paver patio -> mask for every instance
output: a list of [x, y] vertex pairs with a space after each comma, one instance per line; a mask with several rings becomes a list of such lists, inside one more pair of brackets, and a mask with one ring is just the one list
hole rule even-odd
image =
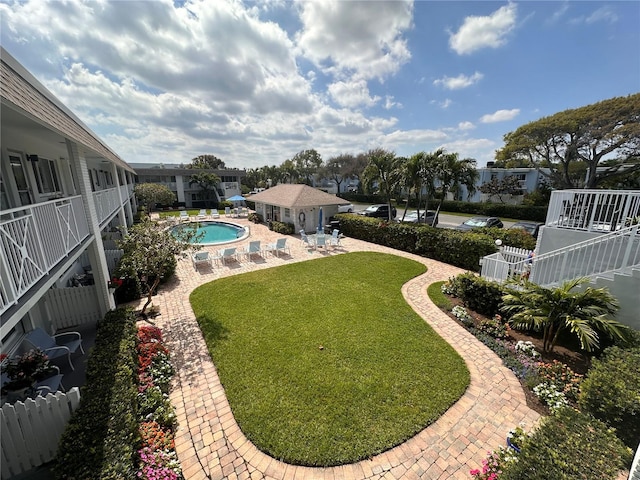
[[[190, 259], [179, 260], [175, 278], [161, 290], [152, 303], [160, 308], [160, 315], [154, 321], [162, 328], [176, 368], [171, 398], [177, 413], [176, 449], [186, 480], [213, 479], [430, 479], [470, 479], [469, 470], [478, 467], [488, 451], [504, 444], [507, 432], [521, 423], [530, 427], [538, 421], [539, 414], [527, 407], [525, 397], [519, 382], [494, 353], [438, 309], [428, 298], [426, 291], [427, 285], [464, 272], [459, 268], [404, 252], [345, 237], [340, 248], [317, 251], [306, 249], [295, 236], [287, 236], [287, 243], [291, 248], [291, 255], [254, 257], [251, 261], [233, 262], [227, 265], [201, 266], [196, 272]], [[386, 452], [353, 464], [328, 468], [316, 468], [288, 465], [264, 454], [248, 441], [237, 425], [189, 302], [189, 294], [198, 286], [218, 278], [295, 262], [355, 251], [369, 251], [389, 253], [413, 259], [426, 265], [429, 271], [403, 285], [403, 295], [416, 312], [463, 357], [471, 375], [470, 385], [463, 396], [439, 419], [410, 440]], [[236, 223], [251, 226], [251, 240], [260, 240], [264, 246], [283, 236], [268, 230], [266, 226], [250, 224], [245, 219], [232, 219]], [[245, 247], [249, 240], [244, 240], [237, 247]], [[207, 247], [212, 253], [221, 247]]]

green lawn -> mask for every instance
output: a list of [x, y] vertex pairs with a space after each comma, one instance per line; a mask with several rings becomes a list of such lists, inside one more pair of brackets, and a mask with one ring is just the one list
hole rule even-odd
[[235, 416], [245, 435], [263, 451], [289, 463], [316, 466], [338, 465], [364, 459], [401, 443], [434, 421], [463, 394], [469, 382], [469, 373], [463, 361], [407, 304], [400, 293], [402, 284], [425, 271], [423, 264], [391, 255], [372, 253], [351, 253], [248, 273], [214, 281], [195, 290], [191, 296], [191, 301]]

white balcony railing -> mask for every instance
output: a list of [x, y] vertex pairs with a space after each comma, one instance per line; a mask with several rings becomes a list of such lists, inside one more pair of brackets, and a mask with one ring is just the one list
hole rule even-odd
[[[93, 196], [95, 204], [96, 212], [98, 219], [98, 223], [102, 228], [104, 225], [106, 220], [110, 218], [120, 207], [120, 201], [118, 193], [118, 189], [123, 187], [115, 187], [109, 189], [93, 192]], [[127, 194], [124, 198], [128, 198]]]
[[636, 225], [624, 228], [560, 249], [542, 254], [532, 259], [505, 258], [501, 252], [487, 256], [482, 259], [482, 276], [495, 281], [502, 282], [510, 278], [520, 278], [525, 272], [531, 281], [537, 284], [546, 286], [557, 284], [565, 280], [580, 277], [591, 277], [607, 275], [613, 272], [627, 272], [631, 267], [640, 265], [640, 226]]
[[594, 190], [562, 190], [553, 192], [551, 198], [546, 220], [546, 225], [561, 228], [601, 233], [619, 230], [629, 226], [640, 216], [640, 191]]
[[0, 315], [13, 305], [36, 283], [85, 239], [89, 236], [89, 229], [81, 196], [71, 197], [4, 211], [0, 214]]

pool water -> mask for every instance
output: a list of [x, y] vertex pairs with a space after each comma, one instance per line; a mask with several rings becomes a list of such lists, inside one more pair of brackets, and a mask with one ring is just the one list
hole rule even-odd
[[[197, 243], [202, 244], [212, 244], [225, 243], [237, 240], [245, 236], [245, 229], [241, 226], [233, 224], [221, 222], [199, 222], [197, 228], [197, 234], [204, 233]], [[181, 224], [172, 228], [172, 231], [182, 228]]]

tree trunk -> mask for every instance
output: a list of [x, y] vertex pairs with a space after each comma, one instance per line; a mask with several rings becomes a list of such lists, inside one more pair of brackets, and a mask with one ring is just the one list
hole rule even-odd
[[143, 307], [140, 314], [144, 315], [147, 307], [152, 303], [152, 296], [160, 282], [160, 278], [159, 276], [155, 278], [153, 283], [151, 287], [150, 288], [148, 284], [146, 284], [148, 288], [148, 293], [147, 300]]

